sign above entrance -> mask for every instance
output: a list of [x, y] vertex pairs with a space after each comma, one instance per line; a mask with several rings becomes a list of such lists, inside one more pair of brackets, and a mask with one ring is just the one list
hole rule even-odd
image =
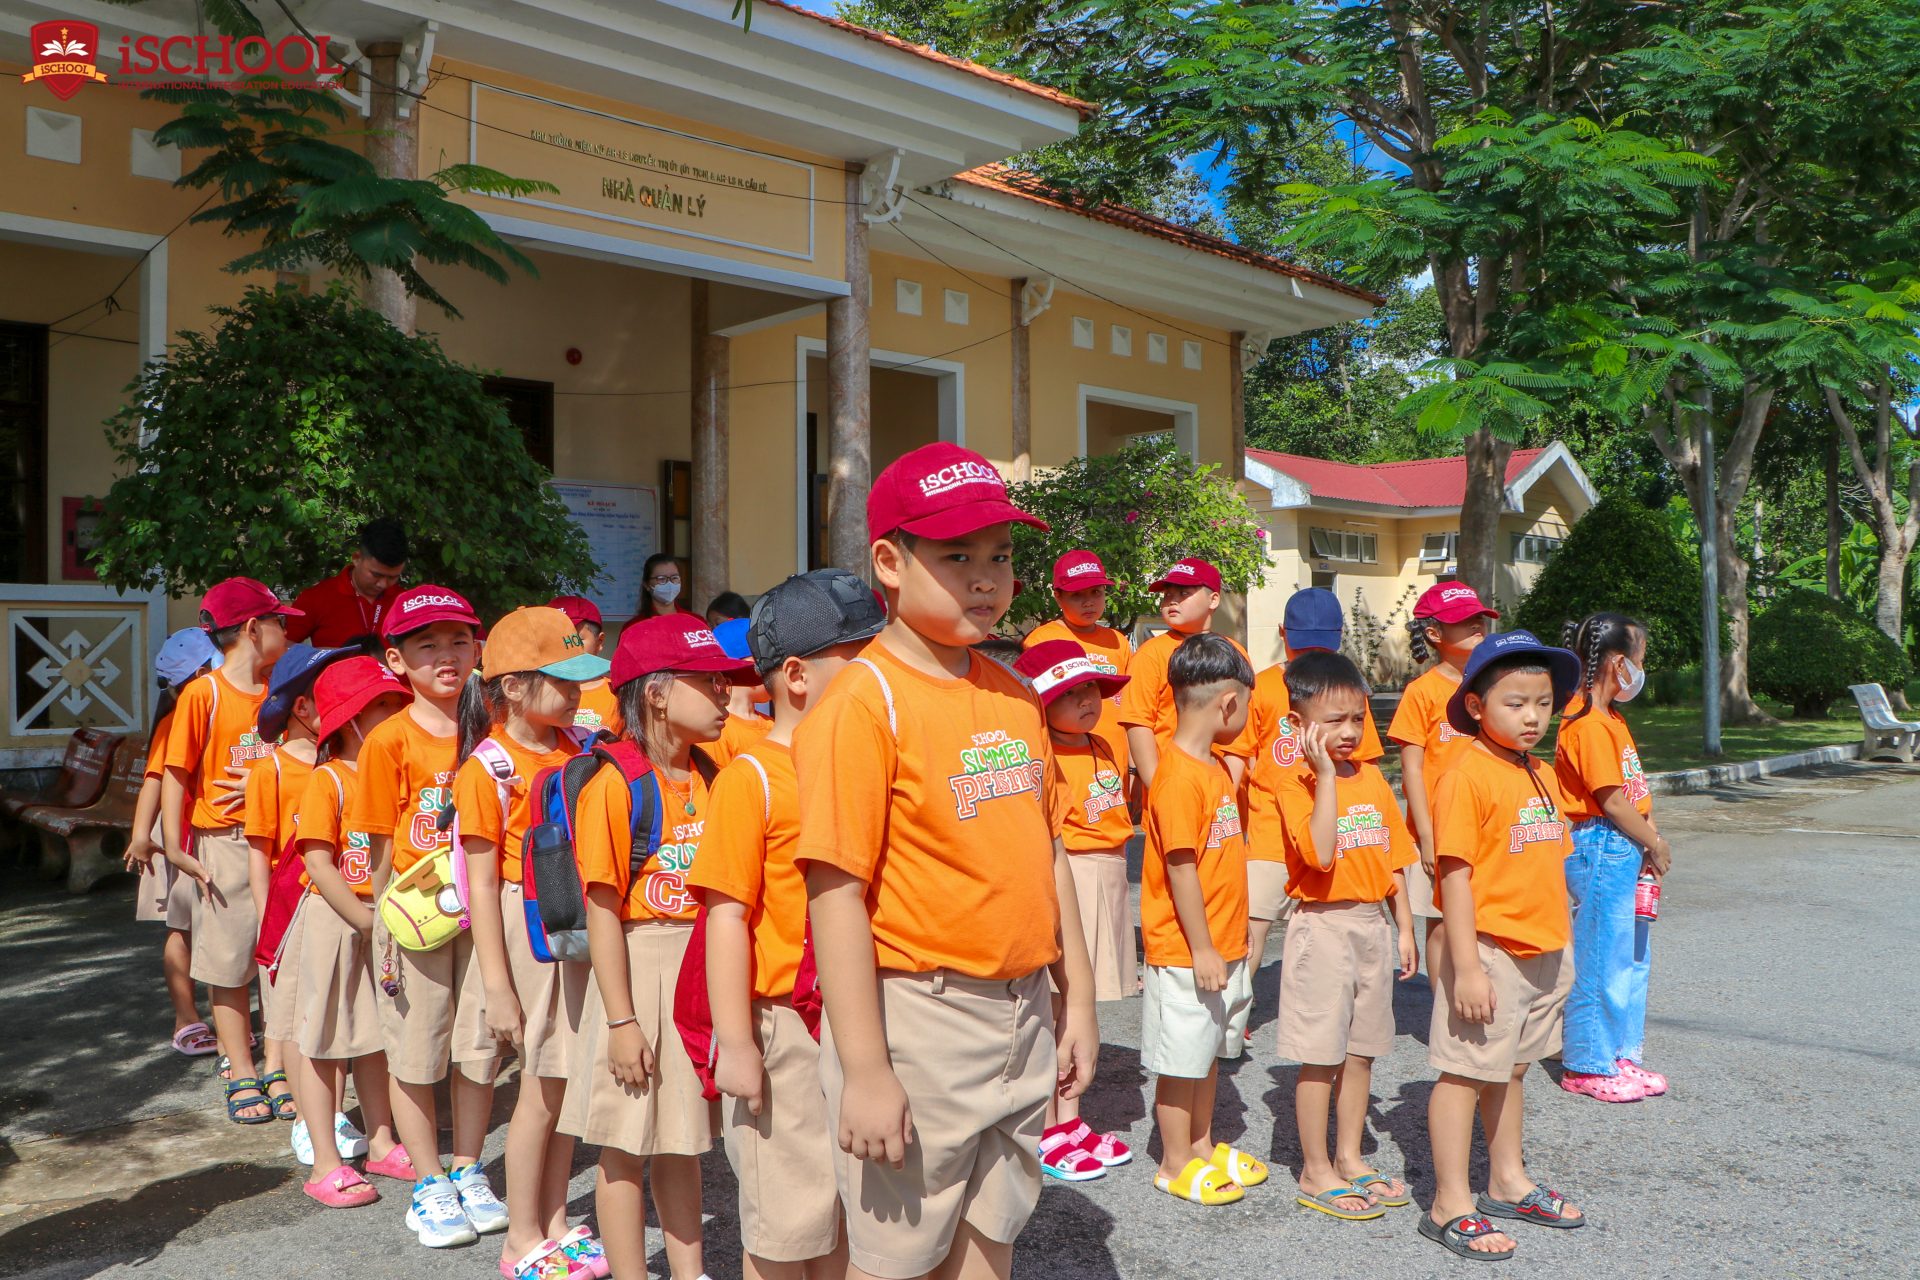
[[813, 258], [813, 167], [665, 128], [475, 81], [470, 94], [469, 161], [507, 173], [552, 182], [560, 191], [514, 202], [576, 213], [597, 219], [798, 259]]

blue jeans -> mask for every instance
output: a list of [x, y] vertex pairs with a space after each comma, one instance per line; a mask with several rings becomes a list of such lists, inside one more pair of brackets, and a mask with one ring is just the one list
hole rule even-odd
[[1639, 1062], [1642, 1057], [1650, 964], [1648, 923], [1635, 916], [1635, 887], [1643, 866], [1643, 849], [1605, 818], [1580, 822], [1572, 833], [1574, 852], [1564, 862], [1572, 918], [1574, 979], [1565, 1010], [1563, 1064], [1568, 1071], [1612, 1076], [1618, 1073], [1617, 1059]]

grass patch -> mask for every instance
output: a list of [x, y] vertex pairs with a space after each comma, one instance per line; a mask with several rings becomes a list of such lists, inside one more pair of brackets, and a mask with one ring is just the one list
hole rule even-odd
[[[1723, 756], [1710, 760], [1702, 752], [1702, 714], [1699, 705], [1680, 705], [1637, 707], [1629, 705], [1624, 711], [1647, 772], [1664, 772], [1765, 758], [1820, 747], [1861, 741], [1862, 729], [1857, 711], [1850, 699], [1836, 705], [1825, 719], [1787, 720], [1788, 709], [1777, 704], [1762, 703], [1763, 708], [1781, 720], [1774, 726], [1726, 725], [1722, 729]], [[1541, 756], [1551, 756], [1551, 734], [1538, 750]]]

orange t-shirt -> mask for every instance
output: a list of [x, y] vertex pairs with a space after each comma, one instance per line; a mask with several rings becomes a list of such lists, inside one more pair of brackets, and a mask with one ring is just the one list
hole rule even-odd
[[1146, 853], [1142, 874], [1140, 908], [1146, 961], [1150, 966], [1191, 968], [1192, 953], [1176, 913], [1169, 882], [1167, 855], [1177, 850], [1194, 849], [1211, 942], [1226, 962], [1247, 956], [1248, 890], [1245, 847], [1238, 804], [1229, 776], [1217, 761], [1199, 761], [1171, 743], [1162, 757], [1148, 792], [1145, 817]]
[[[607, 885], [621, 895], [620, 920], [692, 920], [698, 904], [687, 890], [686, 875], [694, 863], [711, 803], [709, 791], [699, 769], [692, 769], [689, 783], [673, 784], [662, 781], [662, 842], [656, 854], [647, 861], [637, 884], [630, 874], [632, 806], [629, 786], [617, 769], [604, 765], [581, 791], [576, 818], [575, 851], [583, 886]], [[690, 798], [696, 812], [690, 816], [685, 813], [683, 796]]]
[[1424, 749], [1423, 774], [1430, 800], [1436, 779], [1455, 763], [1476, 741], [1475, 736], [1461, 733], [1447, 720], [1447, 704], [1459, 686], [1459, 681], [1436, 665], [1407, 685], [1389, 728], [1388, 735], [1402, 746], [1418, 746]]
[[143, 778], [159, 778], [164, 775], [166, 764], [166, 755], [170, 729], [175, 714], [175, 710], [170, 710], [154, 724], [149, 740], [147, 753], [143, 768]]
[[[1565, 803], [1550, 769], [1536, 763], [1532, 769], [1496, 755], [1478, 741], [1441, 778], [1432, 797], [1437, 856], [1462, 860], [1471, 866], [1476, 929], [1517, 957], [1531, 957], [1567, 947], [1571, 936], [1563, 860], [1572, 850]], [[1435, 883], [1435, 899], [1439, 902], [1445, 866]]]
[[[351, 761], [330, 760], [312, 771], [300, 807], [299, 822], [301, 853], [315, 845], [326, 847], [347, 885], [362, 899], [372, 898], [370, 837], [366, 831], [349, 828], [346, 816], [353, 804], [361, 776]], [[318, 894], [317, 886], [311, 886], [311, 892]]]
[[747, 749], [761, 741], [772, 728], [772, 720], [755, 715], [744, 717], [728, 714], [718, 739], [701, 747], [717, 768], [723, 768]]
[[1319, 784], [1318, 775], [1308, 767], [1292, 770], [1281, 783], [1279, 801], [1284, 817], [1289, 896], [1305, 902], [1382, 902], [1394, 893], [1393, 873], [1416, 861], [1417, 850], [1389, 783], [1376, 764], [1360, 762], [1353, 776], [1336, 778], [1336, 834], [1333, 866], [1321, 870], [1310, 826]]
[[625, 726], [618, 698], [609, 682], [603, 679], [590, 685], [582, 685], [574, 722], [575, 727], [594, 732], [605, 730], [618, 737], [624, 734]]
[[544, 752], [533, 752], [508, 736], [502, 729], [496, 729], [491, 740], [501, 745], [515, 766], [513, 777], [505, 782], [506, 803], [503, 815], [499, 786], [483, 761], [471, 757], [454, 773], [453, 798], [463, 839], [469, 837], [487, 840], [495, 845], [500, 876], [505, 882], [521, 883], [525, 837], [533, 822], [533, 781], [542, 770], [561, 765], [577, 753], [572, 741], [559, 734], [554, 749]]
[[[1308, 768], [1300, 754], [1294, 723], [1287, 718], [1290, 702], [1284, 676], [1284, 664], [1277, 664], [1257, 674], [1247, 726], [1238, 740], [1250, 761], [1246, 796], [1248, 856], [1251, 860], [1286, 862], [1286, 825], [1277, 799], [1284, 779], [1291, 773]], [[1356, 763], [1371, 763], [1385, 755], [1368, 706], [1364, 720], [1361, 740], [1352, 757]]]
[[271, 868], [277, 868], [289, 840], [297, 838], [299, 813], [314, 764], [282, 748], [276, 748], [269, 757], [256, 763], [249, 776], [246, 789], [244, 835], [267, 841]]
[[793, 859], [799, 842], [799, 787], [791, 747], [761, 738], [721, 771], [714, 783], [709, 809], [714, 830], [705, 837], [700, 856], [687, 879], [689, 887], [723, 894], [746, 906], [752, 953], [752, 996], [758, 1000], [790, 997], [796, 983], [808, 916], [808, 899], [804, 877]]
[[1562, 715], [1555, 749], [1554, 772], [1567, 801], [1567, 818], [1574, 823], [1606, 816], [1594, 793], [1601, 788], [1620, 787], [1626, 798], [1643, 817], [1649, 815], [1652, 807], [1650, 787], [1627, 723], [1611, 706], [1605, 713], [1591, 712], [1574, 718], [1586, 701], [1577, 696]]
[[1061, 826], [1045, 787], [1053, 764], [1050, 737], [1037, 700], [1016, 675], [997, 663], [972, 654], [965, 678], [935, 677], [907, 667], [878, 639], [863, 654], [885, 678], [858, 662], [843, 670], [797, 730], [793, 751], [798, 773], [802, 835], [796, 861], [832, 865], [865, 882], [879, 968], [919, 972], [945, 968], [982, 980], [1023, 977], [1058, 959], [1059, 908], [1053, 875], [1053, 841]]
[[244, 768], [272, 753], [274, 745], [261, 739], [256, 724], [259, 709], [266, 696], [265, 684], [254, 694], [243, 693], [234, 687], [218, 669], [187, 684], [176, 704], [167, 738], [166, 768], [185, 770], [193, 802], [188, 825], [200, 830], [226, 830], [243, 825], [244, 813], [225, 813], [208, 801], [213, 781], [226, 781], [228, 767]]
[[[1133, 651], [1125, 634], [1114, 628], [1098, 625], [1083, 631], [1073, 628], [1063, 620], [1055, 619], [1037, 627], [1023, 639], [1022, 646], [1028, 649], [1048, 640], [1069, 640], [1081, 645], [1095, 669], [1107, 674], [1128, 675]], [[1128, 767], [1128, 751], [1124, 726], [1120, 721], [1120, 710], [1126, 690], [1103, 702], [1100, 720], [1094, 729], [1111, 748], [1121, 773], [1125, 774]]]
[[450, 832], [437, 829], [438, 815], [451, 795], [458, 735], [438, 737], [428, 732], [404, 709], [376, 726], [366, 737], [358, 757], [359, 783], [347, 821], [354, 830], [393, 838], [391, 875], [396, 878], [424, 857], [450, 845]]
[[1124, 765], [1116, 764], [1104, 739], [1091, 733], [1081, 742], [1066, 742], [1054, 735], [1052, 745], [1056, 769], [1049, 774], [1049, 786], [1060, 788], [1061, 794], [1051, 806], [1062, 813], [1061, 838], [1067, 853], [1110, 853], [1122, 850], [1134, 833], [1134, 823], [1128, 812]]

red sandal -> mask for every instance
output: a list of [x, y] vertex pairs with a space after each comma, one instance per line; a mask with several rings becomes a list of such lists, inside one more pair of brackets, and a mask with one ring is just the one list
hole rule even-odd
[[1096, 1133], [1082, 1120], [1070, 1131], [1069, 1136], [1076, 1146], [1088, 1153], [1104, 1167], [1110, 1168], [1124, 1165], [1130, 1162], [1133, 1157], [1130, 1147], [1114, 1132]]
[[1044, 1133], [1038, 1148], [1043, 1174], [1065, 1182], [1083, 1182], [1103, 1177], [1106, 1171], [1105, 1166], [1089, 1152], [1075, 1143], [1072, 1132], [1075, 1121], [1054, 1126]]

